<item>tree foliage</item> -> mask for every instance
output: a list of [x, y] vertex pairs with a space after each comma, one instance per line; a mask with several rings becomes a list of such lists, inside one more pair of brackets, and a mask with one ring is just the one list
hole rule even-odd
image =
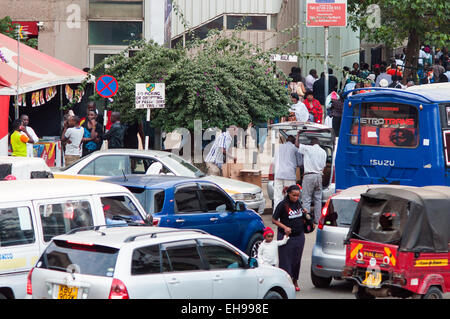
[[[350, 13], [349, 21], [352, 26], [360, 28], [361, 32], [361, 37], [373, 43], [384, 43], [389, 47], [400, 45], [408, 39], [406, 65], [409, 70], [416, 65], [418, 56], [419, 47], [422, 42], [439, 47], [444, 47], [449, 45], [450, 37], [450, 2], [445, 0], [348, 0], [348, 9]], [[367, 14], [374, 5], [379, 7], [381, 15], [381, 19], [378, 26], [374, 25], [370, 19], [374, 16]]]
[[[16, 39], [17, 39], [17, 29], [16, 29], [19, 24], [15, 23], [13, 23], [11, 17], [7, 16], [1, 19], [0, 20], [0, 33], [6, 35], [11, 38]], [[37, 49], [38, 45], [38, 43], [37, 39], [31, 38], [33, 39], [28, 39], [24, 38], [26, 39], [20, 41], [22, 42], [33, 48]]]
[[285, 79], [284, 73], [275, 69], [275, 64], [269, 61], [268, 55], [247, 43], [234, 34], [230, 36], [221, 31], [212, 31], [206, 40], [196, 40], [185, 48], [179, 47], [172, 49], [162, 47], [153, 42], [143, 42], [133, 43], [127, 50], [139, 48], [139, 53], [129, 58], [122, 54], [108, 58], [93, 70], [94, 75], [108, 74], [114, 76], [119, 81], [119, 90], [110, 108], [120, 111], [126, 120], [143, 116], [145, 111], [134, 109], [135, 83], [147, 83], [164, 82], [166, 86], [166, 109], [152, 110], [152, 124], [168, 131], [181, 127], [193, 130], [194, 120], [201, 120], [204, 127], [214, 127], [225, 128], [232, 124], [245, 127], [251, 122], [262, 122], [274, 117], [287, 115], [288, 91], [280, 82]]

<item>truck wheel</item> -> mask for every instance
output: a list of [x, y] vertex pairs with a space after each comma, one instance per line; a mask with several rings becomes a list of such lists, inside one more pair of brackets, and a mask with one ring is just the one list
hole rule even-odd
[[426, 294], [421, 297], [423, 299], [443, 299], [443, 295], [441, 291], [438, 287], [434, 286], [433, 286], [429, 288]]
[[312, 269], [312, 267], [310, 272], [311, 274], [311, 279], [314, 286], [318, 288], [327, 288], [329, 287], [332, 280], [332, 277], [322, 277], [315, 275]]
[[250, 239], [246, 251], [247, 255], [253, 258], [257, 258], [257, 255], [259, 246], [264, 239], [261, 233], [255, 233]]

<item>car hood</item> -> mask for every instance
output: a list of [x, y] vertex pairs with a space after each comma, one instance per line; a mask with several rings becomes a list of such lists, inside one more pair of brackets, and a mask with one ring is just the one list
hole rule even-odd
[[263, 191], [259, 186], [253, 184], [232, 179], [218, 176], [207, 175], [209, 176], [202, 177], [202, 179], [212, 182], [216, 184], [230, 194], [239, 193], [249, 193], [253, 194]]

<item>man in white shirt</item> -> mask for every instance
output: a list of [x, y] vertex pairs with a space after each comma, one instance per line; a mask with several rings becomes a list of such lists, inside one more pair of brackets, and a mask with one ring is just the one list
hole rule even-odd
[[300, 101], [299, 95], [296, 93], [292, 93], [291, 95], [291, 99], [293, 103], [293, 104], [289, 110], [291, 112], [295, 113], [296, 119], [299, 122], [308, 122], [309, 120], [309, 112], [307, 108], [304, 103]]
[[[224, 163], [224, 157], [231, 157], [230, 152], [233, 141], [233, 138], [237, 133], [238, 128], [234, 125], [232, 125], [224, 132], [223, 132], [218, 136], [216, 138], [213, 145], [205, 159], [205, 161], [207, 168], [207, 175], [222, 176], [222, 167]], [[236, 158], [233, 158], [234, 163], [236, 163]]]
[[299, 144], [299, 136], [300, 132], [298, 132], [297, 137], [296, 146], [298, 146], [298, 151], [303, 154], [304, 172], [302, 184], [302, 202], [303, 208], [307, 210], [307, 212], [311, 214], [310, 210], [312, 201], [314, 202], [314, 222], [318, 225], [322, 207], [322, 180], [323, 170], [326, 166], [327, 154], [325, 150], [320, 147], [318, 138], [311, 138], [311, 145]]
[[70, 165], [74, 162], [81, 158], [82, 152], [82, 139], [84, 135], [84, 128], [79, 125], [80, 120], [78, 116], [71, 116], [68, 121], [64, 123], [64, 128], [62, 133], [61, 140], [63, 143], [67, 142], [65, 149], [65, 154], [64, 158], [66, 167]]
[[318, 77], [317, 72], [315, 69], [311, 69], [308, 76], [305, 79], [305, 86], [307, 90], [313, 90], [313, 86], [314, 82], [318, 80]]
[[296, 168], [302, 166], [303, 162], [302, 155], [298, 151], [295, 145], [295, 137], [290, 134], [284, 144], [279, 145], [275, 152], [273, 169], [274, 175], [274, 200], [273, 211], [275, 211], [276, 207], [283, 199], [283, 188], [296, 184]]
[[34, 130], [29, 126], [28, 127], [29, 122], [29, 118], [27, 115], [23, 114], [20, 117], [27, 133], [31, 137], [27, 143], [27, 157], [34, 157], [34, 151], [33, 144], [38, 142], [40, 140], [39, 139]]

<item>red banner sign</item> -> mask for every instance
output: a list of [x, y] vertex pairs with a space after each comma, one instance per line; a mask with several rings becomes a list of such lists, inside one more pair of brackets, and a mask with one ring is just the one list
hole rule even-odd
[[306, 25], [309, 27], [323, 27], [327, 26], [336, 27], [347, 27], [347, 0], [307, 0], [307, 12]]

